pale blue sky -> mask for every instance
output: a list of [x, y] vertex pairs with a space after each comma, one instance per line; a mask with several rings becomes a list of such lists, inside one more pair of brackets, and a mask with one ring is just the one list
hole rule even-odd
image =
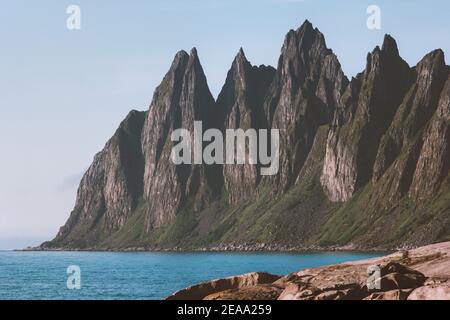
[[[233, 58], [242, 45], [251, 63], [276, 65], [284, 37], [289, 29], [297, 29], [307, 18], [324, 33], [328, 45], [338, 56], [345, 72], [350, 77], [363, 70], [367, 52], [382, 42], [384, 33], [390, 33], [397, 39], [402, 56], [412, 65], [432, 49], [441, 48], [450, 55], [450, 3], [446, 0], [390, 0], [341, 0], [132, 0], [69, 0], [0, 0], [0, 249], [36, 245], [39, 241], [52, 238], [68, 217], [74, 203], [77, 185], [81, 175], [127, 113], [133, 108], [145, 110], [150, 102], [154, 88], [158, 85], [178, 50], [197, 47], [212, 93], [216, 96], [223, 83]], [[71, 4], [80, 5], [82, 12], [82, 30], [69, 32], [66, 27], [66, 8]], [[372, 31], [366, 28], [366, 8], [371, 4], [380, 5], [382, 12], [382, 31]]]

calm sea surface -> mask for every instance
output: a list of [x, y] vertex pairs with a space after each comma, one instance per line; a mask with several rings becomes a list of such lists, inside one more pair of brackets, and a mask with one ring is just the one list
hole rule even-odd
[[[285, 274], [307, 268], [375, 257], [382, 254], [346, 253], [307, 253], [303, 254], [265, 253], [107, 253], [85, 252], [0, 252], [0, 299], [162, 299], [180, 289], [197, 283], [213, 279], [255, 271], [263, 271], [275, 274]], [[67, 268], [74, 265], [80, 268], [81, 290], [70, 290], [67, 286], [68, 275]]]

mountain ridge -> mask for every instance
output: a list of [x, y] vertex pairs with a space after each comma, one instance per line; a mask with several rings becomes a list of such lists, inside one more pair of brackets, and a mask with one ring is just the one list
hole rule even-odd
[[[337, 56], [327, 47], [324, 35], [307, 20], [299, 29], [289, 31], [282, 48], [277, 69], [267, 66], [252, 66], [241, 47], [235, 58], [217, 100], [212, 97], [196, 50], [178, 52], [168, 72], [156, 90], [148, 111], [130, 113], [85, 174], [79, 188], [75, 207], [68, 221], [53, 240], [41, 245], [41, 249], [93, 249], [118, 250], [130, 248], [158, 249], [239, 248], [311, 248], [344, 246], [364, 249], [418, 246], [450, 239], [450, 70], [440, 49], [431, 52], [412, 68], [401, 58], [396, 41], [388, 34], [381, 45], [368, 54], [365, 70], [349, 80], [343, 72]], [[178, 128], [192, 129], [194, 121], [200, 121], [208, 128], [229, 129], [280, 129], [280, 170], [276, 176], [260, 177], [256, 165], [212, 165], [198, 164], [175, 166], [170, 162], [171, 132]]]

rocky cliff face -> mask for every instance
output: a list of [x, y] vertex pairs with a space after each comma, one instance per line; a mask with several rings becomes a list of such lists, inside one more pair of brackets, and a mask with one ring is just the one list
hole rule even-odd
[[183, 51], [178, 53], [169, 71], [155, 93], [142, 132], [142, 150], [145, 162], [143, 199], [148, 205], [146, 220], [147, 231], [170, 223], [182, 206], [186, 205], [189, 198], [195, 198], [195, 208], [201, 208], [207, 192], [214, 189], [209, 185], [208, 178], [211, 170], [206, 166], [199, 164], [191, 157], [191, 164], [176, 165], [170, 160], [172, 148], [174, 144], [171, 139], [172, 132], [176, 129], [183, 128], [192, 133], [194, 132], [194, 121], [202, 121], [204, 130], [215, 125], [214, 100], [209, 90], [204, 73], [199, 61], [196, 50], [194, 48], [190, 55]]
[[[381, 48], [377, 46], [367, 57], [366, 69], [348, 82], [334, 53], [327, 47], [322, 33], [306, 21], [300, 28], [287, 34], [277, 68], [252, 66], [241, 49], [233, 62], [217, 102], [212, 97], [196, 51], [178, 53], [162, 82], [156, 90], [148, 112], [131, 112], [105, 147], [97, 156], [81, 182], [75, 207], [68, 221], [53, 241], [43, 244], [41, 248], [92, 249], [186, 249], [263, 250], [322, 248], [341, 246], [348, 248], [391, 248], [397, 246], [414, 246], [450, 239], [450, 69], [445, 63], [443, 51], [437, 49], [427, 55], [413, 68], [401, 58], [395, 39], [387, 35]], [[229, 129], [280, 129], [280, 167], [276, 176], [260, 176], [258, 164], [228, 165], [199, 163], [175, 165], [170, 158], [174, 143], [170, 138], [175, 129], [182, 128], [194, 132], [194, 121], [203, 121], [203, 131], [214, 127], [224, 133]]]
[[[375, 174], [374, 179], [381, 179], [380, 183], [386, 186], [384, 194], [390, 199], [401, 197], [409, 192], [413, 177], [416, 176], [416, 180], [429, 180], [429, 176], [425, 175], [422, 159], [421, 168], [417, 167], [420, 156], [426, 157], [430, 153], [426, 149], [431, 147], [433, 143], [430, 139], [428, 144], [424, 144], [424, 136], [426, 128], [434, 125], [429, 121], [436, 113], [439, 99], [445, 82], [448, 76], [448, 69], [444, 61], [443, 51], [437, 50], [424, 57], [414, 70], [416, 79], [406, 95], [391, 125], [382, 139], [375, 165]], [[430, 161], [427, 165], [434, 167], [439, 178], [435, 179], [433, 186], [438, 187], [442, 177], [442, 173], [439, 162], [443, 160], [437, 158]], [[439, 135], [435, 135], [436, 143], [439, 139]], [[434, 192], [432, 187], [430, 192]]]
[[[355, 78], [347, 89], [336, 113], [327, 143], [325, 162], [321, 181], [331, 201], [348, 201], [356, 191], [367, 183], [372, 178], [373, 167], [381, 137], [387, 130], [411, 82], [412, 73], [408, 65], [400, 58], [396, 43], [390, 36], [386, 36], [381, 50], [378, 46], [367, 58], [366, 70]], [[387, 157], [393, 156], [390, 152]]]
[[[263, 102], [275, 73], [275, 68], [263, 66], [257, 67], [253, 66], [248, 62], [242, 49], [241, 49], [235, 59], [229, 72], [224, 86], [217, 100], [217, 109], [224, 113], [221, 120], [222, 130], [225, 133], [227, 129], [241, 129], [245, 131], [249, 129], [263, 129], [268, 128], [263, 107]], [[252, 196], [260, 181], [260, 174], [257, 163], [253, 164], [248, 162], [241, 166], [223, 166], [223, 173], [225, 185], [228, 196], [228, 203], [235, 204], [248, 199]], [[245, 158], [250, 159], [249, 143], [246, 142]]]
[[289, 32], [286, 37], [279, 60], [276, 76], [266, 101], [265, 109], [268, 115], [268, 122], [272, 128], [280, 130], [280, 169], [279, 174], [271, 179], [275, 191], [282, 192], [294, 184], [313, 144], [318, 127], [330, 122], [341, 96], [348, 82], [342, 71], [336, 56], [327, 48], [323, 34], [313, 27], [307, 20], [298, 30]]
[[66, 225], [61, 228], [53, 243], [62, 243], [66, 246], [83, 247], [95, 245], [106, 236], [115, 232], [121, 228], [132, 214], [136, 207], [143, 188], [143, 175], [144, 163], [141, 148], [141, 132], [146, 114], [145, 112], [132, 111], [121, 124], [119, 128], [111, 139], [107, 143], [103, 150], [95, 156], [93, 163], [83, 177], [79, 187], [75, 207]]
[[423, 144], [412, 181], [410, 190], [409, 190], [411, 198], [420, 201], [430, 197], [438, 191], [448, 174], [450, 167], [450, 74], [447, 78], [444, 88], [441, 93], [437, 109], [430, 122], [429, 126], [425, 129], [423, 137]]

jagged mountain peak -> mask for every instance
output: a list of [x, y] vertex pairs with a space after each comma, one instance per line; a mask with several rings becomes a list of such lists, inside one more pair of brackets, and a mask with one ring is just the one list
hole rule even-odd
[[372, 51], [368, 53], [368, 59], [374, 56], [378, 56], [382, 54], [388, 56], [400, 56], [400, 55], [397, 43], [395, 39], [389, 34], [385, 34], [382, 45], [376, 45]]
[[[247, 60], [245, 53], [242, 47], [241, 47], [236, 55], [228, 72], [226, 80], [218, 97], [217, 102], [219, 108], [225, 113], [235, 103], [239, 96], [243, 95], [254, 96], [258, 96], [258, 105], [263, 103], [259, 100], [262, 100], [275, 73], [275, 69], [271, 67], [261, 66], [260, 67], [254, 66]], [[241, 107], [248, 104], [247, 97], [245, 102], [240, 100]], [[247, 92], [248, 89], [251, 92]]]
[[321, 36], [321, 33], [318, 28], [314, 27], [312, 23], [308, 20], [306, 19], [300, 27], [295, 31], [298, 34], [307, 35], [320, 34]]
[[203, 68], [202, 68], [200, 60], [197, 49], [195, 47], [191, 49], [188, 62], [188, 66], [192, 66], [196, 68], [200, 68], [201, 69], [201, 73], [203, 73]]
[[206, 85], [207, 89], [208, 93], [209, 92], [209, 88], [207, 82], [206, 76], [204, 72], [204, 70], [201, 63], [197, 49], [194, 46], [191, 51], [189, 58], [188, 67], [189, 69], [189, 66], [193, 67], [196, 72], [197, 77], [199, 77], [203, 83], [202, 85]]
[[266, 100], [265, 109], [267, 116], [267, 121], [272, 127], [282, 130], [287, 133], [280, 137], [280, 175], [270, 178], [276, 192], [282, 192], [294, 184], [305, 162], [314, 142], [317, 131], [320, 126], [328, 123], [332, 117], [342, 93], [348, 82], [335, 55], [327, 46], [323, 34], [308, 21], [295, 31], [291, 30], [286, 37], [279, 60], [276, 77], [271, 87], [272, 93]]
[[326, 56], [332, 54], [332, 50], [327, 47], [324, 35], [307, 20], [303, 25], [295, 31], [291, 29], [287, 34], [283, 45], [281, 54], [278, 65], [279, 78], [285, 77], [294, 79], [296, 83], [295, 86], [304, 86], [306, 83], [305, 79], [318, 79], [322, 64]]
[[[225, 83], [217, 99], [217, 107], [221, 114], [221, 127], [225, 129], [237, 129], [262, 128], [266, 128], [263, 102], [266, 94], [275, 74], [275, 69], [263, 66], [259, 67], [254, 66], [248, 61], [242, 48], [240, 48], [227, 75]], [[259, 181], [259, 177], [257, 166], [253, 165], [247, 165], [243, 166], [223, 166], [223, 173], [224, 183], [227, 194], [227, 199], [229, 204], [235, 204], [250, 198], [257, 186]]]
[[238, 52], [237, 57], [244, 59], [246, 59], [246, 56], [243, 48], [241, 46]]
[[302, 25], [301, 25], [299, 29], [313, 29], [313, 26], [311, 22], [307, 19], [305, 19], [305, 20]]
[[388, 34], [386, 34], [383, 41], [382, 47], [376, 46], [374, 50], [367, 54], [366, 65], [365, 71], [357, 76], [369, 79], [374, 79], [380, 76], [391, 78], [392, 84], [399, 83], [403, 83], [405, 87], [409, 86], [409, 82], [404, 78], [409, 78], [411, 75], [411, 69], [407, 62], [401, 57], [399, 51], [396, 40]]
[[286, 36], [285, 41], [283, 48], [283, 51], [295, 48], [300, 52], [306, 52], [310, 50], [315, 48], [322, 49], [326, 49], [331, 54], [331, 50], [326, 47], [326, 43], [325, 38], [318, 28], [314, 28], [312, 24], [307, 20], [296, 30], [290, 30]]
[[176, 53], [174, 58], [170, 69], [168, 73], [169, 74], [172, 72], [177, 72], [175, 71], [181, 68], [182, 69], [189, 69], [193, 67], [196, 68], [200, 67], [202, 71], [203, 72], [197, 50], [194, 46], [190, 51], [189, 55], [185, 50], [181, 50]]
[[417, 65], [416, 68], [419, 75], [425, 70], [430, 68], [445, 69], [446, 67], [445, 59], [445, 55], [443, 51], [441, 49], [437, 49], [432, 51], [425, 55]]
[[232, 68], [233, 69], [234, 69], [238, 66], [242, 66], [247, 65], [251, 66], [251, 65], [246, 56], [244, 51], [241, 46], [233, 61]]
[[381, 47], [378, 45], [370, 52], [367, 55], [367, 67], [365, 71], [370, 71], [374, 69], [379, 69], [381, 68], [388, 69], [391, 68], [387, 65], [394, 63], [395, 64], [401, 64], [408, 67], [409, 69], [409, 65], [403, 59], [400, 54], [397, 42], [390, 34], [385, 34]]
[[[188, 65], [200, 70], [200, 75], [204, 74], [203, 68], [201, 64], [198, 52], [196, 48], [194, 47], [193, 47], [190, 52]], [[205, 80], [206, 82], [206, 78], [205, 76]]]
[[190, 56], [196, 58], [198, 58], [198, 52], [196, 47], [193, 47], [190, 52]]
[[[252, 66], [242, 48], [237, 52], [217, 101], [212, 98], [196, 47], [188, 53], [182, 50], [175, 55], [171, 68], [155, 92], [150, 110], [146, 112], [132, 111], [94, 162], [81, 183], [74, 213], [55, 240], [43, 246], [51, 248], [183, 248], [245, 242], [281, 245], [300, 245], [307, 243], [373, 245], [414, 243], [438, 240], [447, 234], [450, 227], [448, 216], [450, 111], [450, 80], [442, 49], [427, 54], [413, 69], [402, 59], [395, 39], [387, 33], [382, 44], [368, 54], [366, 68], [349, 83], [336, 56], [326, 45], [325, 36], [306, 19], [300, 28], [287, 32], [277, 68]], [[170, 160], [173, 143], [171, 136], [175, 129], [184, 128], [192, 132], [194, 121], [202, 121], [204, 130], [218, 127], [224, 134], [226, 129], [280, 129], [279, 172], [271, 177], [261, 176], [257, 165], [174, 165]], [[400, 190], [402, 198], [407, 193], [418, 205], [414, 208], [400, 198], [389, 197], [390, 190]], [[425, 214], [430, 218], [416, 220], [420, 228], [412, 227], [406, 216], [407, 209], [418, 216]]]
[[[189, 54], [184, 50], [179, 50], [175, 55], [170, 69], [172, 70], [175, 69], [181, 65], [186, 63], [189, 59]], [[170, 73], [170, 70], [169, 71]]]
[[387, 53], [389, 53], [393, 55], [399, 55], [399, 52], [396, 40], [389, 34], [386, 34], [384, 38], [383, 44], [381, 50]]

